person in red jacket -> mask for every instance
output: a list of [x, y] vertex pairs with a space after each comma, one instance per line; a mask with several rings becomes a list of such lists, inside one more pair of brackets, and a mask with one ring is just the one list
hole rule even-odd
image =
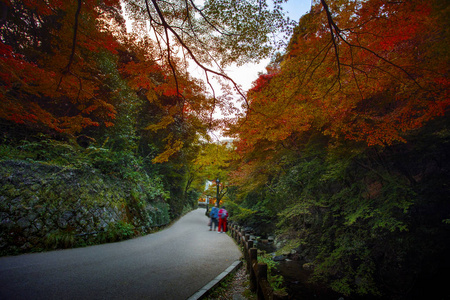
[[227, 231], [227, 223], [228, 213], [224, 206], [221, 206], [223, 207], [219, 210], [218, 215], [219, 220], [218, 233], [222, 233]]

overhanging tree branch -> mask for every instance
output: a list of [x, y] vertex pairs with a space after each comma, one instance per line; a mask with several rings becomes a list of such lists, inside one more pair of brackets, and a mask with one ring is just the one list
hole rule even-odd
[[[160, 23], [167, 32], [172, 34], [180, 44], [187, 52], [192, 60], [202, 69], [206, 72], [211, 73], [220, 77], [224, 78], [231, 82], [238, 93], [244, 100], [248, 108], [249, 105], [246, 97], [241, 90], [236, 82], [226, 74], [218, 72], [207, 67], [200, 62], [195, 55], [190, 47], [186, 44], [181, 36], [174, 30], [172, 26], [168, 24], [156, 0], [151, 0], [154, 7], [159, 17]], [[170, 52], [170, 43], [168, 34], [166, 36], [166, 43], [168, 47], [168, 51]], [[173, 69], [173, 74], [176, 79], [176, 73], [174, 69], [173, 65], [171, 65], [172, 71]], [[148, 6], [148, 0], [145, 0], [146, 5]], [[177, 85], [177, 93], [180, 94], [179, 90]], [[150, 12], [148, 8], [149, 17], [151, 17]], [[171, 60], [169, 58], [169, 64], [171, 64]]]
[[77, 9], [75, 15], [75, 20], [73, 28], [74, 33], [73, 34], [72, 44], [71, 53], [69, 59], [69, 61], [65, 68], [63, 69], [61, 78], [57, 86], [57, 90], [59, 90], [61, 84], [63, 79], [64, 74], [70, 73], [70, 69], [73, 62], [76, 48], [77, 39], [78, 27], [78, 23], [79, 17], [81, 10], [82, 0], [78, 0]]
[[415, 79], [413, 75], [410, 73], [403, 67], [385, 58], [378, 53], [366, 47], [360, 45], [356, 45], [351, 43], [342, 35], [342, 31], [333, 20], [331, 12], [325, 0], [321, 0], [322, 7], [323, 7], [326, 13], [327, 17], [328, 26], [330, 31], [331, 39], [335, 50], [335, 54], [338, 68], [338, 80], [340, 76], [340, 69], [341, 65], [339, 53], [338, 49], [337, 38], [343, 41], [348, 47], [353, 48], [357, 48], [367, 52], [386, 63], [398, 69], [403, 73], [420, 88], [423, 89], [419, 82]]

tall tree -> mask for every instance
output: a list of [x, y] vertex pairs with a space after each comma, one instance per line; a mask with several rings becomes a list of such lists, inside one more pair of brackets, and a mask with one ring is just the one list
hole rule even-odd
[[195, 184], [200, 191], [204, 188], [206, 180], [213, 182], [208, 192], [210, 196], [217, 197], [217, 178], [219, 181], [219, 201], [227, 194], [229, 185], [228, 174], [230, 163], [234, 155], [233, 151], [228, 142], [216, 142], [214, 143], [204, 143], [198, 152], [193, 164], [196, 175], [196, 179]]

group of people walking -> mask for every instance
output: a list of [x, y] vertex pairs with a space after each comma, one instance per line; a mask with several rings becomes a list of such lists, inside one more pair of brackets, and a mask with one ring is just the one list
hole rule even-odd
[[215, 206], [211, 209], [210, 214], [210, 219], [209, 223], [210, 227], [210, 231], [213, 231], [213, 224], [214, 226], [214, 230], [215, 232], [217, 228], [217, 233], [222, 233], [227, 231], [227, 223], [228, 213], [224, 206], [223, 206], [219, 209], [218, 205], [216, 203]]

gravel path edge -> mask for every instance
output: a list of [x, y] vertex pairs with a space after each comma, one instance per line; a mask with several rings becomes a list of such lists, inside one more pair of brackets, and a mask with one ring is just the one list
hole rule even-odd
[[234, 272], [242, 265], [242, 261], [241, 260], [237, 260], [232, 264], [228, 268], [207, 284], [190, 297], [186, 300], [197, 300], [201, 299], [206, 295], [207, 295], [209, 291], [213, 289], [222, 282], [222, 280], [228, 276], [230, 274]]

